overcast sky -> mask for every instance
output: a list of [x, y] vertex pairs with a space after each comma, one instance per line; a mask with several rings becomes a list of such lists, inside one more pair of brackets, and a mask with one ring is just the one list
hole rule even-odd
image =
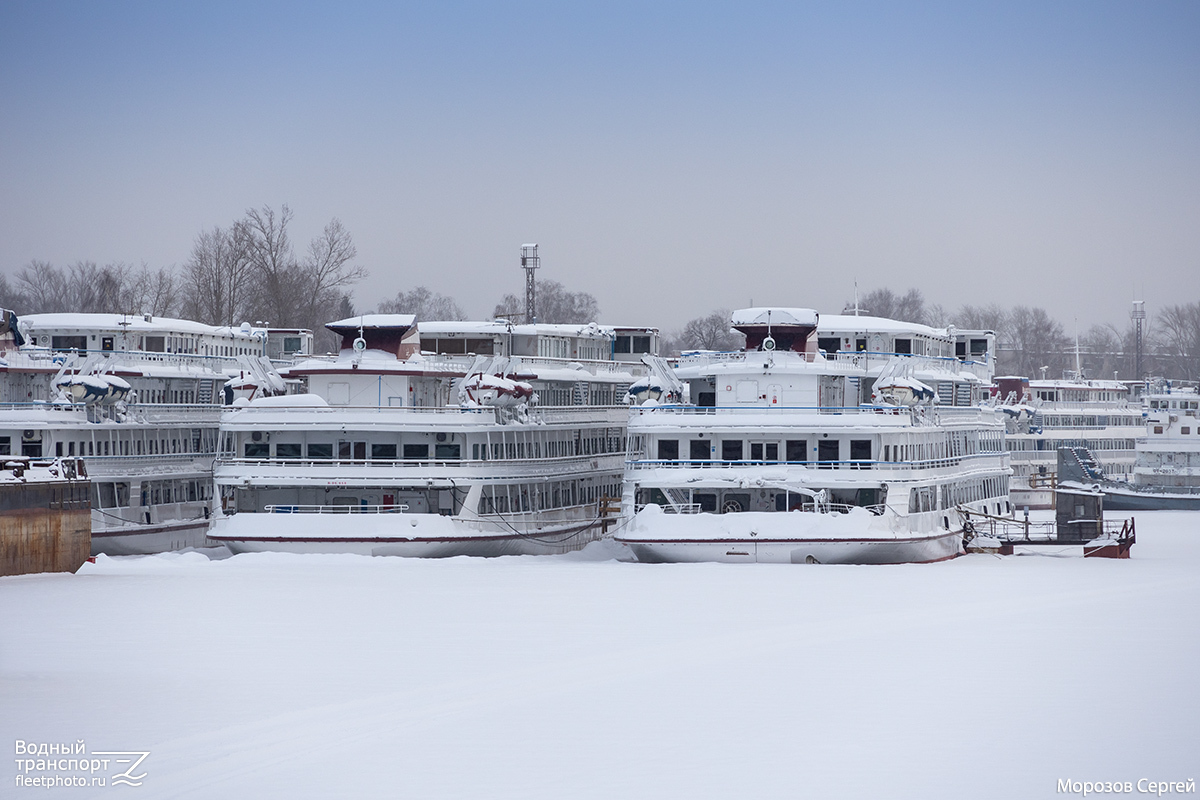
[[0, 270], [11, 274], [32, 259], [183, 265], [200, 230], [228, 224], [251, 206], [289, 204], [296, 214], [292, 234], [301, 247], [335, 215], [351, 230], [370, 277], [353, 294], [360, 310], [417, 284], [454, 296], [472, 317], [486, 317], [502, 294], [523, 292], [519, 245], [540, 242], [544, 277], [597, 296], [604, 322], [674, 328], [717, 307], [776, 304], [839, 312], [855, 288], [920, 288], [929, 303], [1044, 306], [1065, 324], [1126, 323], [1131, 299], [1144, 298], [1151, 316], [1164, 305], [1200, 300], [1200, 2], [693, 3], [371, 3], [0, 2]]

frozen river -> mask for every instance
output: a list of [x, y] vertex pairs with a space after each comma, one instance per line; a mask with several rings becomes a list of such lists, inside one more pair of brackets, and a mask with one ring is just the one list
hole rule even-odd
[[[1138, 542], [1130, 560], [971, 555], [940, 564], [879, 567], [784, 565], [643, 565], [612, 561], [612, 545], [600, 544], [574, 556], [444, 560], [260, 554], [213, 560], [200, 553], [101, 559], [75, 574], [0, 578], [0, 743], [9, 750], [58, 742], [93, 753], [149, 753], [134, 770], [141, 786], [111, 785], [119, 757], [95, 772], [32, 768], [16, 753], [0, 769], [0, 796], [550, 798], [1055, 797], [1059, 780], [1132, 782], [1196, 779], [1200, 760], [1200, 513], [1138, 513]], [[107, 784], [47, 790], [21, 780], [85, 774]]]

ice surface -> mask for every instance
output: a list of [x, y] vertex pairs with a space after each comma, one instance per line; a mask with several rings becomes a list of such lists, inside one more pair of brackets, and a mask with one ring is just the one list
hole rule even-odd
[[1129, 560], [974, 555], [939, 564], [886, 567], [622, 563], [618, 546], [604, 541], [570, 556], [443, 560], [256, 554], [213, 560], [203, 551], [147, 557], [99, 558], [76, 574], [0, 578], [0, 741], [87, 742], [88, 750], [147, 750], [143, 786], [96, 789], [14, 789], [14, 758], [0, 766], [2, 796], [272, 797], [523, 798], [1031, 798], [1056, 796], [1056, 780], [1184, 780], [1195, 777], [1200, 749], [1200, 513], [1156, 512], [1137, 515], [1138, 541]]

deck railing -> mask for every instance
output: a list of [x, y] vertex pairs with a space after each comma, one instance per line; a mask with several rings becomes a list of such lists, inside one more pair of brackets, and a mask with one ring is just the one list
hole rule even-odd
[[374, 514], [397, 513], [408, 512], [409, 506], [404, 504], [370, 505], [352, 505], [346, 504], [328, 505], [295, 504], [291, 505], [276, 504], [264, 506], [264, 512], [272, 514]]
[[716, 460], [667, 460], [635, 459], [625, 461], [629, 470], [654, 469], [659, 467], [712, 469], [756, 467], [799, 467], [824, 470], [882, 470], [905, 469], [929, 469], [958, 466], [967, 461], [983, 459], [1000, 459], [1008, 453], [1001, 451], [918, 460], [896, 461], [862, 460], [814, 461]]

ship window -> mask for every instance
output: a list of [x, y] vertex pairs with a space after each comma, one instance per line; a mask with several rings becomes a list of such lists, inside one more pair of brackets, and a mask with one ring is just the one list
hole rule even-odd
[[1191, 433], [1190, 427], [1182, 427], [1181, 430], [1181, 434], [1182, 434], [1186, 435]]
[[338, 458], [344, 460], [356, 460], [361, 461], [366, 460], [366, 441], [338, 441]]
[[97, 483], [99, 508], [112, 508], [116, 506], [116, 496], [114, 483]]
[[269, 458], [270, 452], [270, 447], [268, 443], [262, 442], [245, 442], [245, 458]]
[[702, 391], [698, 393], [698, 400], [697, 405], [700, 407], [716, 407], [716, 396], [715, 392], [708, 392]]
[[972, 339], [970, 342], [970, 350], [973, 358], [984, 356], [987, 351], [987, 339]]
[[850, 440], [850, 457], [852, 461], [870, 461], [872, 457], [871, 450], [871, 440]]
[[700, 493], [695, 493], [692, 498], [694, 503], [698, 505], [701, 512], [715, 512], [717, 499], [716, 494]]
[[165, 352], [165, 337], [161, 336], [146, 336], [145, 341], [144, 350], [150, 352]]
[[301, 350], [301, 337], [285, 337], [283, 341], [283, 350], [285, 354], [292, 354]]
[[650, 336], [633, 336], [633, 353], [650, 353]]
[[1162, 434], [1163, 432], [1163, 427], [1161, 426], [1154, 426], [1154, 433], [1157, 434]]
[[841, 343], [840, 337], [818, 337], [818, 348], [824, 351], [828, 354], [833, 354], [839, 351]]
[[790, 463], [803, 463], [807, 462], [807, 440], [787, 440], [785, 444], [785, 453], [786, 461]]
[[750, 445], [750, 460], [755, 461], [767, 461], [774, 462], [778, 461], [778, 442], [752, 442]]
[[428, 444], [405, 444], [403, 447], [403, 458], [407, 460], [414, 459], [427, 459], [429, 455], [429, 448]]
[[87, 350], [87, 336], [52, 336], [52, 349], [57, 350]]
[[389, 444], [373, 443], [371, 446], [371, 458], [375, 460], [392, 460], [396, 459], [397, 453], [397, 446], [393, 443]]
[[899, 354], [912, 354], [912, 340], [898, 338], [894, 340], [894, 353]]
[[818, 461], [828, 463], [837, 462], [839, 459], [839, 440], [822, 440], [818, 442]]
[[677, 460], [679, 457], [679, 440], [675, 439], [658, 440], [658, 460]]
[[631, 336], [617, 336], [614, 341], [614, 353], [631, 353]]
[[309, 443], [307, 446], [307, 455], [309, 459], [314, 459], [328, 460], [333, 458], [333, 448], [331, 443]]
[[741, 461], [743, 457], [743, 444], [742, 440], [722, 440], [722, 460], [727, 461]]
[[690, 440], [689, 445], [689, 457], [691, 461], [707, 460], [710, 458], [711, 452], [710, 446], [707, 440]]
[[0, 455], [11, 455], [11, 437], [7, 436], [0, 437]]
[[494, 353], [494, 340], [490, 338], [479, 338], [475, 339], [466, 339], [467, 352], [474, 353], [480, 355], [489, 355]]
[[435, 458], [439, 460], [456, 459], [461, 458], [461, 445], [457, 444], [435, 444]]
[[276, 458], [283, 459], [301, 459], [301, 445], [298, 443], [280, 443], [276, 445]]

